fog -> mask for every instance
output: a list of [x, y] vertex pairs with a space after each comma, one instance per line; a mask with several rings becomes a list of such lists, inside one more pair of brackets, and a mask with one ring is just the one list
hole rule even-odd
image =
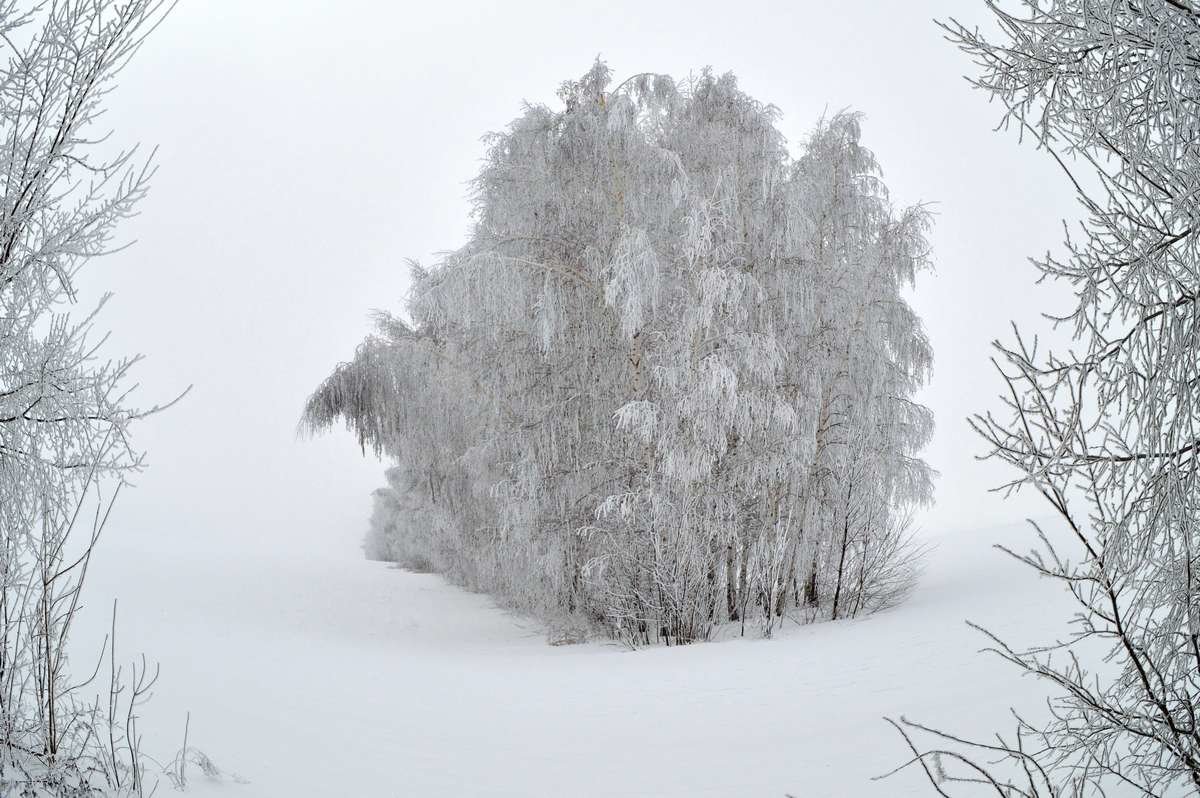
[[512, 121], [524, 101], [554, 103], [558, 84], [583, 73], [599, 55], [619, 79], [637, 72], [733, 71], [745, 91], [782, 109], [781, 129], [796, 144], [821, 114], [849, 107], [866, 113], [863, 142], [876, 152], [897, 205], [932, 202], [937, 215], [931, 240], [937, 272], [923, 277], [913, 298], [936, 350], [935, 379], [922, 398], [935, 412], [939, 430], [925, 457], [938, 469], [937, 502], [918, 519], [927, 530], [970, 529], [1017, 520], [1040, 506], [987, 493], [1008, 474], [975, 458], [983, 448], [964, 423], [968, 414], [996, 407], [1001, 384], [988, 361], [990, 340], [1007, 335], [1010, 319], [1037, 324], [1038, 311], [1061, 309], [1063, 292], [1037, 286], [1027, 258], [1057, 247], [1075, 204], [1051, 159], [994, 128], [1000, 112], [962, 79], [971, 63], [943, 39], [932, 20], [956, 12], [964, 22], [984, 22], [983, 4], [958, 1], [892, 3], [615, 3], [598, 5], [467, 3], [393, 4], [340, 0], [184, 0], [122, 75], [104, 118], [118, 140], [158, 148], [151, 194], [123, 231], [136, 245], [90, 268], [86, 293], [116, 292], [99, 325], [113, 331], [106, 352], [146, 354], [136, 371], [141, 405], [164, 401], [193, 385], [181, 403], [138, 427], [136, 443], [148, 452], [148, 467], [115, 512], [108, 535], [182, 552], [197, 546], [354, 556], [384, 464], [362, 452], [348, 433], [298, 440], [296, 423], [307, 393], [368, 333], [371, 308], [399, 309], [407, 289], [406, 257], [429, 261], [464, 242], [468, 224], [468, 185], [483, 151], [479, 137]]

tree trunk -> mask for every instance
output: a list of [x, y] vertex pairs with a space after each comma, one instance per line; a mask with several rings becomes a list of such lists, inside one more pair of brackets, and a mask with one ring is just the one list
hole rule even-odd
[[844, 520], [840, 546], [839, 559], [836, 576], [836, 582], [832, 602], [832, 609], [831, 620], [838, 620], [839, 603], [842, 590], [843, 576], [849, 537], [849, 527], [850, 505], [853, 489], [853, 480], [851, 479], [847, 488], [844, 512]]
[[739, 619], [738, 604], [738, 598], [739, 594], [737, 582], [738, 578], [738, 571], [734, 544], [731, 539], [727, 544], [726, 551], [726, 593], [728, 620], [735, 621]]
[[806, 606], [814, 607], [819, 606], [818, 558], [815, 553], [811, 562], [809, 574], [805, 584], [805, 590], [804, 601]]
[[845, 563], [848, 541], [848, 516], [844, 526], [841, 543], [839, 561], [837, 570], [835, 590], [832, 601], [832, 620], [838, 620], [839, 603], [842, 589], [844, 567]]

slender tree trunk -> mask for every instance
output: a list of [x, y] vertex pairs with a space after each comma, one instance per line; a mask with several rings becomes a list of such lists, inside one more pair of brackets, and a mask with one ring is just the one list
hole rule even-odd
[[814, 607], [819, 606], [820, 597], [819, 592], [818, 567], [818, 558], [815, 552], [810, 565], [809, 574], [805, 584], [805, 589], [804, 602], [807, 606]]
[[735, 549], [733, 540], [729, 540], [726, 547], [726, 561], [725, 565], [726, 575], [726, 591], [727, 611], [729, 620], [734, 621], [739, 619], [738, 607], [737, 564], [735, 557]]
[[775, 615], [782, 618], [784, 611], [789, 587], [795, 579], [795, 557], [789, 557], [789, 561], [787, 576], [780, 581], [775, 600]]
[[842, 590], [843, 576], [849, 538], [850, 513], [851, 509], [850, 503], [853, 491], [853, 480], [851, 479], [848, 484], [844, 509], [843, 529], [840, 544], [839, 560], [836, 575], [836, 582], [832, 602], [832, 620], [838, 620], [839, 604]]

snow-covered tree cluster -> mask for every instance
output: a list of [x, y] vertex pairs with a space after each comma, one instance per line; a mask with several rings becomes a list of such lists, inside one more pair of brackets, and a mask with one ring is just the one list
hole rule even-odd
[[502, 133], [490, 135], [484, 165], [474, 183], [474, 227], [469, 242], [429, 270], [414, 263], [406, 319], [381, 313], [375, 333], [315, 391], [303, 421], [313, 431], [343, 420], [363, 443], [396, 462], [376, 500], [367, 553], [442, 574], [536, 614], [602, 625], [631, 644], [700, 641], [722, 622], [747, 619], [768, 634], [786, 612], [808, 620], [866, 613], [895, 601], [912, 580], [914, 563], [906, 532], [911, 508], [930, 499], [932, 472], [916, 455], [931, 435], [933, 419], [912, 397], [931, 371], [931, 348], [904, 293], [928, 265], [924, 208], [893, 209], [872, 153], [860, 143], [860, 117], [844, 112], [821, 122], [794, 159], [776, 125], [777, 110], [740, 92], [732, 75], [701, 74], [682, 82], [646, 73], [613, 87], [608, 67], [598, 62], [585, 76], [560, 88], [561, 109], [531, 106]]

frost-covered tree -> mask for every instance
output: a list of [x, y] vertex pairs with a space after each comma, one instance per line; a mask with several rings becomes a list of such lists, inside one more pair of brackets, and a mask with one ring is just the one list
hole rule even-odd
[[[474, 228], [469, 242], [429, 271], [415, 265], [406, 321], [383, 315], [376, 333], [312, 395], [304, 417], [311, 430], [342, 420], [376, 451], [397, 460], [399, 482], [375, 507], [426, 516], [418, 545], [413, 521], [374, 523], [371, 550], [377, 554], [423, 547], [431, 567], [549, 618], [569, 617], [603, 625], [631, 644], [703, 640], [721, 622], [751, 618], [767, 633], [791, 609], [808, 618], [854, 615], [896, 600], [911, 576], [902, 522], [908, 510], [930, 497], [931, 470], [915, 456], [932, 432], [931, 414], [911, 399], [930, 371], [931, 349], [903, 294], [927, 265], [924, 209], [893, 210], [871, 153], [860, 144], [859, 117], [843, 113], [820, 123], [796, 160], [775, 126], [777, 111], [739, 91], [732, 76], [699, 75], [683, 82], [645, 73], [612, 87], [608, 67], [598, 62], [586, 75], [561, 87], [562, 109], [531, 106], [502, 133], [492, 135], [474, 190]], [[383, 543], [389, 529], [407, 540]]]
[[135, 667], [131, 682], [122, 687], [114, 659], [110, 695], [89, 706], [68, 670], [67, 644], [93, 548], [124, 475], [138, 468], [141, 460], [128, 441], [129, 427], [142, 414], [127, 405], [127, 377], [136, 357], [113, 362], [98, 357], [99, 342], [90, 332], [97, 311], [73, 313], [76, 277], [97, 256], [113, 251], [113, 230], [145, 194], [149, 171], [131, 152], [116, 153], [95, 123], [115, 76], [168, 8], [158, 0], [64, 0], [44, 5], [0, 0], [0, 345], [0, 795], [90, 795], [100, 788], [141, 792], [141, 774], [134, 707], [145, 694], [150, 680], [144, 667]]
[[[945, 30], [981, 67], [974, 83], [1006, 106], [1004, 120], [1052, 156], [1075, 186], [1086, 217], [1066, 241], [1065, 253], [1036, 262], [1044, 277], [1071, 285], [1077, 301], [1055, 321], [1069, 328], [1074, 342], [1069, 352], [1045, 352], [1025, 334], [998, 348], [997, 362], [1006, 384], [1005, 414], [979, 416], [974, 423], [996, 458], [1012, 466], [1014, 477], [1007, 489], [1028, 488], [1041, 494], [1059, 516], [1061, 529], [1040, 531], [1042, 547], [1018, 558], [1068, 590], [1078, 609], [1067, 636], [1052, 647], [1024, 651], [992, 638], [997, 653], [1053, 688], [1048, 721], [1021, 721], [1015, 737], [987, 748], [982, 757], [1007, 752], [1014, 771], [1000, 775], [972, 765], [958, 774], [1005, 785], [1003, 795], [1180, 795], [1200, 792], [1200, 483], [1196, 482], [1200, 449], [1200, 227], [1200, 149], [1200, 8], [1188, 0], [1058, 0], [1009, 6], [989, 3], [1000, 28], [995, 40], [951, 22]], [[942, 756], [964, 761], [969, 753], [958, 747]]]

